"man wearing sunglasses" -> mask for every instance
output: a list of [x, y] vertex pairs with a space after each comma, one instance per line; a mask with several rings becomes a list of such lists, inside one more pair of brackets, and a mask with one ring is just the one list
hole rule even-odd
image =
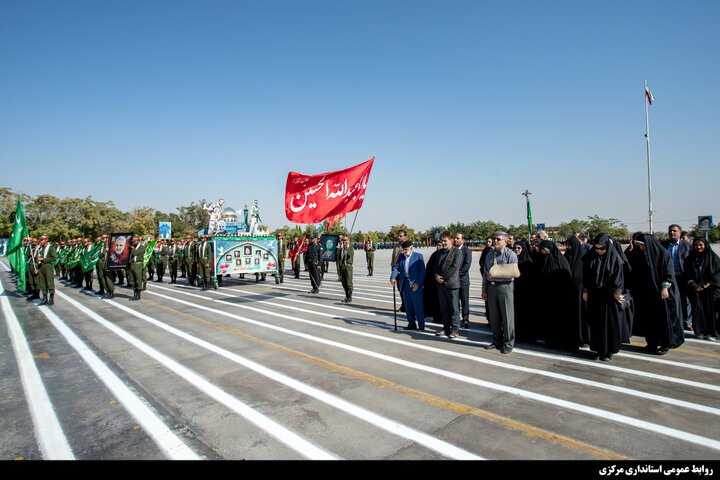
[[485, 256], [485, 262], [482, 266], [483, 281], [482, 296], [486, 306], [487, 317], [493, 334], [493, 342], [484, 348], [489, 349], [497, 348], [503, 354], [510, 353], [513, 348], [515, 339], [514, 322], [514, 289], [513, 278], [494, 278], [489, 273], [494, 264], [507, 264], [518, 263], [518, 258], [515, 252], [506, 246], [508, 238], [507, 232], [497, 231], [493, 236], [493, 249]]

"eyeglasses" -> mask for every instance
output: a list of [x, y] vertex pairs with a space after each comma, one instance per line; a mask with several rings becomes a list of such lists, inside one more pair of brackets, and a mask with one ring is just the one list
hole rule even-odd
[[497, 241], [502, 241], [505, 239], [501, 238], [495, 238], [492, 240]]

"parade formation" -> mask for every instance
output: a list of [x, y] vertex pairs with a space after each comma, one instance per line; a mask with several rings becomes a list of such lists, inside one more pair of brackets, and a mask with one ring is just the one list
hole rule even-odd
[[[550, 453], [537, 453], [540, 458], [552, 458], [560, 448], [572, 451], [570, 458], [625, 458], [614, 451], [615, 426], [603, 427], [591, 446], [555, 433], [551, 415], [539, 413], [526, 421], [544, 425], [544, 429], [444, 399], [437, 394], [451, 394], [440, 384], [434, 396], [397, 385], [402, 376], [389, 380], [320, 358], [319, 353], [292, 349], [295, 337], [351, 353], [388, 362], [399, 368], [407, 368], [465, 383], [474, 390], [459, 389], [469, 400], [493, 390], [550, 408], [582, 415], [566, 435], [593, 436], [582, 414], [619, 423], [636, 438], [624, 450], [644, 455], [642, 437], [648, 430], [707, 451], [720, 451], [720, 442], [694, 424], [704, 436], [664, 427], [655, 413], [619, 414], [623, 409], [602, 398], [597, 407], [558, 398], [553, 387], [583, 397], [584, 389], [566, 389], [568, 383], [697, 410], [716, 409], [658, 393], [651, 394], [555, 370], [557, 363], [603, 368], [641, 336], [646, 344], [632, 356], [656, 359], [672, 350], [680, 350], [687, 338], [713, 346], [720, 330], [720, 260], [704, 237], [683, 240], [679, 225], [669, 225], [667, 240], [637, 232], [626, 246], [605, 233], [578, 233], [557, 243], [541, 230], [522, 238], [496, 230], [475, 257], [462, 231], [438, 231], [435, 248], [413, 244], [401, 228], [391, 249], [383, 249], [377, 263], [378, 245], [372, 235], [354, 244], [348, 235], [334, 234], [318, 226], [312, 234], [288, 240], [281, 231], [273, 235], [261, 223], [257, 199], [245, 217], [240, 218], [220, 200], [207, 206], [208, 226], [196, 235], [174, 238], [167, 224], [151, 234], [111, 231], [95, 237], [53, 241], [44, 235], [34, 238], [27, 229], [19, 198], [7, 253], [7, 261], [19, 291], [40, 308], [26, 307], [51, 319], [54, 311], [78, 308], [102, 322], [105, 309], [161, 325], [165, 333], [183, 337], [167, 349], [196, 343], [275, 380], [393, 433], [402, 430], [367, 410], [354, 408], [342, 395], [353, 396], [334, 375], [341, 372], [407, 398], [386, 401], [384, 405], [413, 402], [481, 418], [503, 433], [507, 430], [524, 432], [520, 444], [537, 435]], [[333, 397], [250, 361], [238, 360], [239, 356], [159, 321], [163, 314], [173, 322], [180, 320], [219, 329], [221, 343], [238, 339], [263, 347], [284, 356], [269, 355], [276, 369], [291, 356], [331, 370], [319, 376], [326, 389], [343, 393]], [[322, 189], [336, 207], [325, 205], [320, 215], [335, 222], [361, 206], [350, 199], [362, 197], [370, 169], [342, 174], [355, 181], [331, 181], [336, 188], [326, 188], [328, 173], [313, 179], [294, 177], [287, 204], [288, 217], [303, 214], [302, 221], [315, 222]], [[455, 445], [415, 430], [402, 435], [441, 458], [483, 458], [473, 452], [475, 428], [469, 436], [453, 431]], [[412, 360], [401, 359], [397, 340], [366, 331], [367, 327], [392, 328], [383, 321], [358, 321], [358, 317], [385, 318], [391, 311], [395, 333], [399, 314], [406, 339], [401, 342]], [[523, 373], [528, 384], [538, 378], [561, 382], [543, 393], [504, 384], [500, 367]], [[282, 428], [273, 438], [308, 458], [338, 458], [296, 439]], [[253, 393], [267, 389], [266, 382], [244, 377], [234, 367], [218, 374], [234, 388]], [[628, 375], [642, 375], [705, 390], [718, 389], [710, 383], [633, 369]], [[494, 349], [507, 358], [533, 354], [552, 362], [540, 368], [532, 361], [524, 365], [484, 358]], [[344, 339], [317, 338], [317, 330], [327, 328], [364, 339], [362, 346], [346, 344]], [[190, 382], [203, 382], [148, 348], [146, 353]], [[218, 403], [250, 418], [244, 407], [206, 385]], [[488, 383], [467, 375], [476, 361], [490, 367], [482, 373], [499, 377]], [[149, 384], [160, 398], [172, 391], [162, 373]], [[266, 339], [257, 338], [245, 330], [249, 326], [274, 330]], [[461, 374], [443, 362], [444, 355], [459, 356]], [[295, 413], [297, 405], [280, 393], [275, 398]], [[668, 452], [667, 442], [657, 440], [649, 451]], [[299, 330], [273, 324], [272, 320], [299, 322]], [[232, 434], [220, 413], [220, 435]], [[263, 418], [261, 432], [279, 428]], [[247, 275], [255, 276], [256, 289], [248, 291]], [[246, 354], [263, 356], [265, 350], [248, 348]], [[279, 333], [290, 338], [290, 345], [280, 345]], [[332, 434], [342, 437], [343, 426], [333, 426]], [[292, 271], [289, 282], [284, 281], [287, 261]], [[223, 309], [246, 309], [247, 317]], [[273, 309], [253, 304], [273, 300]], [[369, 441], [368, 449], [379, 452], [383, 448]], [[304, 429], [308, 420], [300, 416], [298, 429]], [[344, 329], [331, 323], [338, 319], [348, 324]], [[56, 280], [64, 285], [59, 302]], [[270, 454], [260, 448], [256, 454], [263, 459]], [[230, 318], [233, 322], [222, 326], [220, 318]], [[392, 378], [392, 368], [379, 370]], [[154, 310], [153, 318], [139, 310]], [[198, 458], [191, 451], [181, 458]], [[406, 448], [389, 443], [396, 452]], [[387, 352], [376, 350], [387, 342]], [[333, 263], [337, 278], [330, 279]], [[268, 274], [276, 281], [264, 284]], [[712, 371], [702, 363], [695, 368]], [[141, 365], [139, 376], [149, 371]], [[87, 295], [67, 293], [76, 289]], [[225, 449], [223, 455], [239, 455]], [[354, 255], [361, 247], [365, 256]], [[422, 376], [411, 376], [422, 384]]]

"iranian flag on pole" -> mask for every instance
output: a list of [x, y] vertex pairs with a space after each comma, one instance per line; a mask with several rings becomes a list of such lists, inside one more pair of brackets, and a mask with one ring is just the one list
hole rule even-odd
[[646, 95], [649, 105], [652, 105], [653, 101], [654, 101], [654, 97], [649, 89], [646, 84], [645, 89]]

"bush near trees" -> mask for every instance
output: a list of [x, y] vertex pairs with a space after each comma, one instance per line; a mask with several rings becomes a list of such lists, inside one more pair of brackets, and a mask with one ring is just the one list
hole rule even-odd
[[[22, 202], [29, 231], [34, 236], [47, 235], [53, 241], [65, 240], [80, 237], [93, 239], [102, 234], [116, 232], [131, 232], [139, 234], [157, 234], [159, 222], [172, 222], [172, 236], [183, 239], [186, 235], [195, 235], [209, 224], [209, 215], [203, 206], [208, 202], [203, 198], [186, 206], [177, 207], [175, 212], [165, 213], [148, 206], [136, 207], [126, 212], [121, 211], [111, 202], [97, 202], [90, 197], [60, 199], [50, 195], [40, 195], [34, 197], [2, 187], [0, 191], [0, 238], [9, 238], [14, 220], [18, 197]], [[496, 231], [502, 230], [519, 238], [528, 238], [528, 224], [512, 225], [503, 225], [491, 220], [479, 220], [471, 223], [453, 222], [446, 225], [437, 225], [423, 231], [417, 231], [403, 223], [391, 226], [388, 232], [377, 231], [363, 232], [359, 230], [349, 235], [353, 242], [361, 242], [370, 234], [379, 242], [396, 242], [398, 230], [405, 230], [409, 240], [416, 242], [434, 241], [436, 229], [465, 233], [466, 240], [483, 242]], [[592, 236], [602, 231], [616, 238], [627, 238], [631, 234], [626, 225], [614, 218], [602, 218], [593, 214], [585, 220], [575, 219], [546, 228], [550, 237], [559, 240], [565, 240], [576, 231], [585, 232]], [[272, 236], [281, 231], [288, 240], [305, 235], [309, 237], [318, 232], [315, 225], [284, 225], [271, 231]], [[352, 224], [347, 217], [331, 227], [329, 233], [347, 235]], [[717, 242], [720, 237], [720, 232], [717, 227], [707, 235], [711, 242]], [[696, 224], [688, 234], [704, 237], [705, 233], [698, 233]], [[324, 220], [321, 232], [326, 233], [328, 222]], [[656, 232], [659, 237], [665, 237], [666, 231]]]

